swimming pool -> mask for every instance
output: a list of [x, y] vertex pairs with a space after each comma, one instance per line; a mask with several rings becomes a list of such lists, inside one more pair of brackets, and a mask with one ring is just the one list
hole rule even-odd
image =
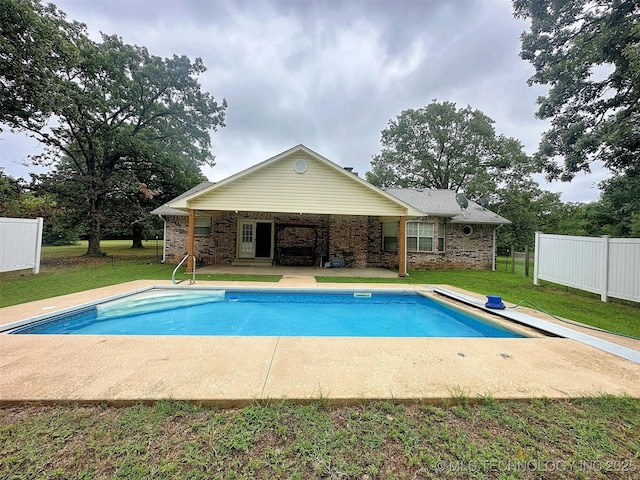
[[519, 334], [413, 291], [371, 291], [317, 290], [241, 289], [193, 289], [155, 288], [148, 291], [101, 303], [29, 323], [9, 332], [13, 334], [138, 335], [301, 336], [379, 337], [466, 337], [523, 338]]

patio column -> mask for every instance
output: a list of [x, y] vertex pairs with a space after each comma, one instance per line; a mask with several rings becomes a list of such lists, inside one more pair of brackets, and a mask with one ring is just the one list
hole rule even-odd
[[187, 252], [189, 256], [187, 260], [187, 272], [193, 273], [195, 267], [194, 263], [195, 245], [195, 212], [194, 208], [189, 210], [188, 231], [188, 237]]
[[401, 216], [399, 224], [398, 241], [399, 268], [398, 276], [402, 278], [407, 277], [406, 268], [406, 216]]

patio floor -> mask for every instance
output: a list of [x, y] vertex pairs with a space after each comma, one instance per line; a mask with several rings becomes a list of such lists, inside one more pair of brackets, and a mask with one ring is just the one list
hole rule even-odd
[[[0, 335], [0, 403], [103, 402], [120, 405], [168, 399], [180, 399], [229, 407], [246, 405], [257, 400], [287, 399], [301, 401], [324, 398], [338, 405], [376, 399], [435, 402], [462, 395], [471, 399], [489, 396], [498, 399], [563, 398], [605, 394], [640, 396], [640, 365], [573, 340], [540, 335], [519, 339], [296, 337], [205, 337], [62, 335]], [[0, 309], [0, 325], [131, 291], [170, 284], [157, 281], [138, 281]], [[360, 288], [358, 284], [316, 284], [314, 277], [301, 275], [284, 275], [279, 283], [233, 282], [233, 286]], [[419, 285], [366, 284], [366, 288], [425, 288]], [[229, 282], [210, 282], [198, 280], [197, 286], [230, 286]], [[625, 339], [625, 344], [640, 351], [640, 341]]]
[[352, 278], [356, 277], [379, 278], [398, 278], [398, 273], [389, 269], [372, 267], [364, 268], [325, 268], [309, 266], [287, 266], [283, 265], [251, 266], [229, 265], [214, 265], [201, 267], [196, 269], [196, 275], [231, 274], [246, 275], [287, 275], [321, 277], [348, 277]]

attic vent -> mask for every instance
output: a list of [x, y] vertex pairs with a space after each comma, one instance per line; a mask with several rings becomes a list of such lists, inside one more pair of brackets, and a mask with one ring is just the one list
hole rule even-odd
[[308, 168], [308, 166], [306, 160], [302, 159], [298, 159], [294, 161], [293, 168], [296, 173], [302, 174], [306, 172]]

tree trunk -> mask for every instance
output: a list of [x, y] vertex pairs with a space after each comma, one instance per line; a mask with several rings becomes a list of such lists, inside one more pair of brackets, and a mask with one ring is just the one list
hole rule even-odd
[[142, 243], [142, 239], [143, 227], [139, 222], [134, 222], [132, 225], [132, 238], [133, 240], [131, 248], [144, 248]]
[[101, 233], [100, 220], [94, 215], [91, 216], [90, 222], [88, 240], [88, 249], [85, 255], [88, 256], [102, 256], [103, 254], [100, 249], [100, 241]]
[[95, 197], [90, 199], [90, 211], [89, 226], [88, 245], [88, 249], [85, 255], [94, 257], [103, 256], [103, 254], [100, 249], [101, 229], [101, 221], [100, 221], [102, 212], [100, 207], [101, 203], [97, 197]]

